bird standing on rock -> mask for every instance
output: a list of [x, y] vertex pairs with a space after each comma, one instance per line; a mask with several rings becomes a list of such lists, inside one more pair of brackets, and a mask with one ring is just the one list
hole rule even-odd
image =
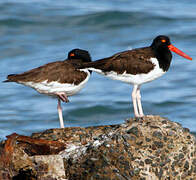
[[132, 98], [135, 117], [143, 117], [144, 115], [141, 100], [140, 90], [140, 86], [145, 83], [149, 82], [158, 78], [167, 72], [170, 66], [172, 58], [171, 50], [172, 51], [183, 57], [187, 59], [192, 60], [193, 59], [172, 45], [168, 36], [160, 35], [155, 38], [150, 46], [148, 47], [139, 48], [118, 53], [113, 55], [113, 56], [87, 63], [82, 64], [81, 68], [86, 68], [90, 70], [98, 73], [110, 78], [114, 80], [119, 80], [129, 84], [133, 84]]
[[72, 49], [68, 54], [67, 60], [61, 61], [52, 62], [39, 67], [20, 74], [14, 74], [8, 75], [6, 80], [3, 82], [16, 82], [35, 89], [37, 91], [42, 94], [53, 96], [58, 98], [58, 106], [57, 106], [61, 128], [64, 128], [64, 125], [61, 105], [61, 101], [65, 102], [69, 102], [68, 97], [73, 95], [77, 93], [82, 89], [89, 79], [90, 75], [90, 71], [86, 69], [78, 69], [78, 66], [81, 66], [85, 62], [91, 62], [90, 54], [86, 51], [81, 49]]

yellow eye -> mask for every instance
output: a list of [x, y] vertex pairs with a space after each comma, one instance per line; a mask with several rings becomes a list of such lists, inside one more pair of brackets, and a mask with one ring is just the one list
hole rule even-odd
[[70, 54], [71, 57], [76, 55], [73, 53]]
[[164, 39], [160, 41], [164, 42], [162, 43], [165, 43], [167, 41]]

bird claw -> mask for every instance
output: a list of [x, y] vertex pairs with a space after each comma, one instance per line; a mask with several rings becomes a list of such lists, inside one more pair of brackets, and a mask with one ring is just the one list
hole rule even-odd
[[63, 94], [57, 94], [57, 95], [63, 102], [68, 103], [69, 101], [69, 100], [66, 94], [62, 93]]
[[136, 122], [137, 121], [141, 121], [144, 120], [144, 117], [142, 116], [140, 117], [135, 117]]
[[66, 98], [66, 101], [63, 102], [67, 103], [70, 102], [68, 98]]

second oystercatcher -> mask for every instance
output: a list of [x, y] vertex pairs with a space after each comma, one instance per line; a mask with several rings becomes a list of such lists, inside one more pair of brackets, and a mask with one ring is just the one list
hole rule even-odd
[[20, 74], [14, 74], [8, 75], [6, 80], [3, 82], [16, 82], [35, 89], [37, 91], [42, 94], [50, 95], [58, 98], [58, 106], [57, 106], [61, 128], [64, 128], [64, 125], [61, 105], [61, 101], [65, 102], [69, 102], [68, 97], [73, 95], [80, 91], [84, 86], [88, 80], [90, 76], [90, 71], [86, 69], [78, 69], [77, 67], [82, 65], [82, 63], [86, 62], [90, 62], [91, 60], [90, 54], [86, 51], [81, 49], [72, 49], [68, 54], [67, 60], [61, 61], [52, 62]]
[[95, 61], [93, 62], [85, 63], [80, 67], [87, 68], [91, 70], [101, 74], [114, 80], [119, 80], [129, 84], [133, 84], [132, 98], [134, 110], [135, 117], [143, 117], [144, 115], [141, 102], [140, 87], [143, 84], [149, 82], [158, 78], [168, 71], [172, 58], [171, 50], [172, 51], [187, 59], [191, 60], [193, 59], [172, 45], [168, 36], [160, 35], [155, 38], [150, 46], [126, 51], [115, 54], [113, 56]]

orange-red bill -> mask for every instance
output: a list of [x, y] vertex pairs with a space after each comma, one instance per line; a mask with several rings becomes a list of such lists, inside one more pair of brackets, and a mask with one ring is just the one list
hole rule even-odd
[[168, 46], [169, 50], [170, 50], [185, 58], [191, 60], [192, 60], [192, 58], [177, 48], [171, 44]]

